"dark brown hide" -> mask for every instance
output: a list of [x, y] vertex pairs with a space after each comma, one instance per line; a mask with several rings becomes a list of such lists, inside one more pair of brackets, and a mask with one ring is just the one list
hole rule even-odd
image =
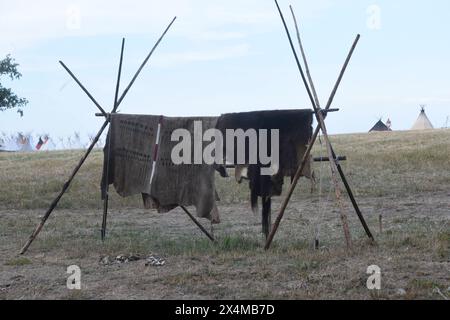
[[[226, 129], [241, 129], [245, 131], [249, 129], [254, 129], [258, 132], [259, 129], [268, 129], [268, 143], [267, 150], [270, 150], [270, 130], [275, 129], [279, 129], [279, 170], [275, 175], [271, 176], [261, 175], [261, 167], [264, 167], [259, 160], [259, 154], [257, 164], [249, 164], [249, 146], [247, 140], [245, 149], [246, 153], [245, 164], [237, 164], [237, 150], [235, 145], [234, 159], [225, 159], [236, 165], [236, 177], [240, 179], [242, 170], [247, 167], [247, 177], [249, 180], [249, 187], [251, 191], [251, 204], [253, 210], [257, 210], [258, 197], [262, 197], [262, 223], [263, 233], [267, 236], [270, 230], [270, 216], [271, 196], [281, 195], [284, 176], [293, 177], [303, 157], [312, 134], [312, 124], [313, 114], [308, 108], [303, 110], [284, 110], [262, 111], [224, 114], [217, 120], [217, 129], [219, 129], [224, 137], [224, 155], [226, 155]], [[303, 173], [306, 177], [311, 177], [310, 160]]]

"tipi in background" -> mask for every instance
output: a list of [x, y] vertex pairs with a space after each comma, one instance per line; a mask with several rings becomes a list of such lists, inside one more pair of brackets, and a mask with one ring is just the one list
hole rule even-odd
[[421, 105], [421, 111], [418, 118], [412, 127], [411, 130], [422, 130], [435, 129], [426, 115], [425, 110], [425, 105]]
[[381, 119], [371, 128], [369, 132], [373, 132], [388, 131], [392, 131], [387, 125], [383, 123]]
[[31, 135], [25, 135], [21, 133], [19, 133], [16, 141], [18, 149], [17, 151], [22, 152], [27, 152], [34, 151], [34, 149], [31, 143]]
[[392, 131], [392, 124], [390, 119], [388, 117], [387, 123], [386, 121], [386, 125], [390, 131], [391, 129]]

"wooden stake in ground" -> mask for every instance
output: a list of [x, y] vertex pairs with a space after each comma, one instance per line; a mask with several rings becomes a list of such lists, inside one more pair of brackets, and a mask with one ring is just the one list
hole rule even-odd
[[[24, 254], [33, 241], [41, 231], [46, 221], [57, 205], [62, 196], [66, 192], [75, 176], [85, 161], [97, 142], [103, 132], [107, 126], [109, 122], [108, 116], [103, 109], [92, 96], [83, 85], [82, 85], [65, 64], [60, 61], [61, 64], [94, 103], [99, 109], [105, 117], [106, 119], [104, 123], [83, 157], [82, 158], [72, 173], [69, 179], [63, 186], [61, 191], [53, 201], [39, 224], [29, 238], [27, 242], [20, 251], [20, 254]], [[115, 112], [125, 97], [128, 91], [145, 65], [160, 42], [171, 26], [177, 17], [174, 17], [154, 46], [141, 65], [111, 112]]]

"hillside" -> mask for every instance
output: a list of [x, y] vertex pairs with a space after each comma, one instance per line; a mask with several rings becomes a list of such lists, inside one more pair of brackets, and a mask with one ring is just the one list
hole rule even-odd
[[[409, 194], [446, 191], [450, 189], [450, 129], [420, 132], [399, 132], [341, 135], [331, 137], [337, 154], [347, 156], [348, 161], [341, 162], [356, 195], [401, 197]], [[44, 208], [48, 205], [64, 183], [83, 154], [81, 150], [74, 151], [57, 151], [26, 153], [0, 153], [0, 208], [17, 209], [29, 209]], [[101, 208], [99, 190], [102, 168], [102, 150], [97, 150], [92, 153], [74, 181], [70, 191], [62, 198], [59, 207], [69, 209], [92, 208]], [[216, 181], [223, 204], [243, 201], [247, 199], [248, 189], [245, 183], [238, 185], [231, 179], [223, 179], [218, 177]], [[140, 197], [124, 199], [114, 194], [111, 198], [111, 207], [140, 207]], [[315, 163], [314, 167], [317, 178], [322, 177], [322, 188], [329, 188], [329, 166], [325, 163]], [[298, 199], [314, 196], [309, 193], [309, 183], [302, 180], [303, 184], [294, 195]], [[317, 143], [313, 152], [313, 156], [326, 155], [326, 148]]]

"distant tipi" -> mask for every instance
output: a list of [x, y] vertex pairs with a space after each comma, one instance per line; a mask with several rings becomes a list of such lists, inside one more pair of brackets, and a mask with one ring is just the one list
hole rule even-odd
[[416, 121], [412, 127], [411, 130], [423, 130], [434, 129], [434, 128], [427, 116], [425, 112], [425, 106], [421, 106], [421, 111]]
[[372, 127], [372, 128], [369, 132], [389, 131], [392, 131], [387, 125], [383, 123], [381, 119]]
[[31, 136], [29, 135], [25, 135], [21, 133], [19, 133], [18, 137], [16, 142], [17, 142], [18, 151], [23, 152], [35, 151], [31, 143]]
[[386, 121], [386, 125], [391, 131], [392, 129], [392, 123], [390, 119], [388, 117], [387, 123]]

